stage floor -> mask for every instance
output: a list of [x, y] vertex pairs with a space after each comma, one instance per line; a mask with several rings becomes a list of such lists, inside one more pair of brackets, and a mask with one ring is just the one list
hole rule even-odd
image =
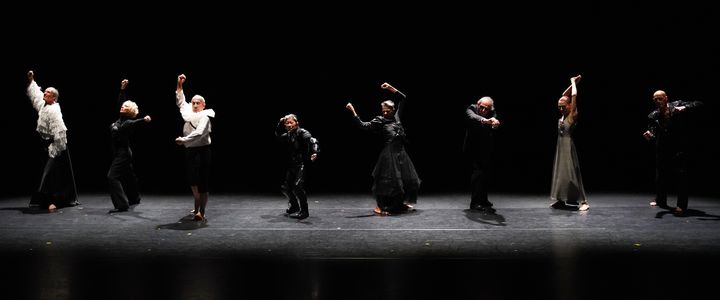
[[590, 211], [551, 209], [546, 195], [490, 195], [498, 212], [492, 215], [468, 210], [468, 195], [421, 195], [416, 211], [396, 216], [374, 216], [374, 201], [370, 195], [310, 195], [310, 218], [300, 221], [283, 216], [287, 203], [281, 195], [210, 195], [206, 222], [190, 221], [189, 212], [192, 207], [191, 195], [144, 195], [141, 204], [124, 213], [108, 214], [112, 206], [108, 195], [80, 195], [82, 205], [48, 213], [28, 210], [26, 197], [0, 200], [0, 238], [3, 256], [14, 272], [5, 272], [2, 287], [21, 291], [20, 298], [127, 298], [150, 299], [160, 298], [369, 299], [412, 299], [425, 296], [459, 298], [505, 299], [528, 297], [553, 299], [652, 298], [699, 296], [713, 293], [714, 275], [703, 277], [702, 272], [713, 273], [720, 265], [720, 198], [691, 197], [688, 213], [683, 218], [648, 204], [652, 194], [589, 194]]

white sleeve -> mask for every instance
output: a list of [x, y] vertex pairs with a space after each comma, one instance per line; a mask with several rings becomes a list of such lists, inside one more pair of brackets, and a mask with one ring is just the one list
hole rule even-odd
[[205, 116], [200, 119], [198, 126], [197, 126], [191, 133], [184, 137], [181, 137], [181, 141], [185, 143], [190, 142], [199, 138], [206, 134], [209, 130], [209, 126], [208, 125], [209, 121], [209, 117]]
[[34, 80], [30, 83], [30, 84], [27, 89], [27, 94], [30, 99], [32, 104], [34, 108], [38, 111], [43, 107], [45, 103], [43, 99], [43, 93], [41, 89]]
[[183, 90], [179, 90], [181, 91], [179, 92], [176, 91], [176, 103], [180, 111], [182, 117], [185, 121], [189, 121], [189, 116], [192, 112], [192, 106], [187, 104], [186, 99]]

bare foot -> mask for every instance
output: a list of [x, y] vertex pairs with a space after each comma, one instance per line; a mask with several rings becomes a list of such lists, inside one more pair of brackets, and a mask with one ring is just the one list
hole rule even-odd
[[657, 206], [657, 202], [655, 201], [651, 201], [650, 204], [650, 206], [654, 206], [653, 207]]
[[589, 205], [587, 203], [583, 203], [583, 205], [582, 203], [578, 209], [580, 211], [587, 211], [589, 209]]
[[49, 211], [52, 212], [53, 212], [57, 210], [57, 208], [54, 204], [50, 204], [48, 208]]
[[204, 216], [198, 212], [194, 215], [193, 220], [197, 221], [201, 221], [204, 220]]

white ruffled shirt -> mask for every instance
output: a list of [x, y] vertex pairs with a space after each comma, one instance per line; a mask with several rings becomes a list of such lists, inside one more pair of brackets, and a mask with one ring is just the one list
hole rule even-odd
[[47, 105], [43, 99], [43, 92], [33, 79], [27, 89], [27, 94], [30, 99], [33, 106], [38, 112], [37, 126], [36, 130], [44, 140], [54, 140], [48, 147], [48, 153], [49, 157], [54, 158], [67, 148], [67, 138], [66, 133], [67, 129], [62, 118], [62, 114], [60, 106], [57, 102], [51, 105]]
[[186, 148], [203, 146], [211, 144], [210, 134], [212, 130], [209, 117], [215, 117], [215, 112], [211, 109], [206, 109], [197, 113], [192, 111], [192, 105], [188, 104], [184, 94], [181, 89], [180, 93], [176, 91], [176, 103], [180, 111], [182, 117], [185, 121], [183, 128], [183, 135], [180, 139]]

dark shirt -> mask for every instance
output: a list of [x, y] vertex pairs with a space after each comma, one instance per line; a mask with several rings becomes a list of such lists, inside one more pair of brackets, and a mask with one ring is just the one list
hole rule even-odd
[[487, 118], [483, 117], [478, 113], [477, 104], [471, 104], [466, 110], [466, 114], [465, 119], [467, 124], [467, 128], [463, 147], [463, 151], [468, 154], [473, 155], [491, 152], [494, 145], [493, 136], [493, 129], [491, 124], [485, 124], [481, 122], [491, 118], [497, 118], [496, 110], [492, 110], [492, 114]]
[[[690, 113], [698, 107], [702, 106], [702, 102], [698, 101], [688, 101], [678, 100], [668, 103], [668, 113], [664, 116], [660, 109], [656, 109], [648, 115], [648, 129], [654, 136], [654, 140], [660, 151], [668, 151], [679, 152], [687, 150], [690, 140]], [[685, 110], [681, 112], [674, 110], [679, 106], [684, 106]]]
[[[118, 120], [111, 124], [110, 128], [112, 141], [112, 149], [114, 154], [124, 153], [131, 154], [130, 143], [130, 138], [139, 124], [144, 123], [144, 119], [132, 119], [122, 116]], [[126, 101], [126, 92], [121, 90], [118, 100], [119, 106]]]
[[405, 100], [405, 96], [398, 92], [399, 93], [394, 93], [395, 99], [396, 112], [392, 118], [386, 118], [382, 116], [377, 116], [368, 122], [362, 121], [357, 115], [354, 119], [357, 126], [364, 129], [380, 132], [383, 138], [384, 144], [389, 144], [395, 141], [400, 141], [405, 142], [406, 138], [405, 131], [400, 120], [401, 116], [404, 111]]
[[302, 128], [298, 128], [291, 132], [287, 132], [284, 126], [283, 122], [279, 122], [276, 129], [275, 134], [284, 145], [288, 155], [287, 163], [293, 165], [303, 164], [310, 160], [310, 155], [319, 153], [319, 145], [317, 139], [313, 138], [309, 131]]

